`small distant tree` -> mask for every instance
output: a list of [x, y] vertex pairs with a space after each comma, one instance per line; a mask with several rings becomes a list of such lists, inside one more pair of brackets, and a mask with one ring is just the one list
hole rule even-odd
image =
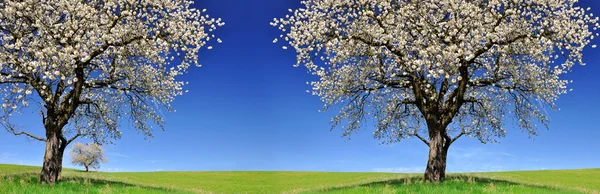
[[298, 63], [307, 67], [310, 73], [318, 76], [319, 80], [312, 82], [313, 94], [320, 96], [327, 107], [341, 104], [341, 111], [332, 120], [333, 126], [342, 125], [344, 137], [357, 132], [368, 117], [376, 121], [374, 137], [386, 143], [394, 143], [407, 138], [417, 138], [429, 147], [429, 157], [424, 176], [427, 181], [438, 182], [445, 178], [446, 158], [450, 145], [462, 136], [474, 137], [485, 143], [504, 136], [506, 131], [504, 124], [507, 118], [513, 117], [520, 128], [532, 135], [536, 134], [537, 124], [547, 126], [548, 118], [544, 108], [555, 109], [555, 101], [563, 94], [567, 93], [569, 80], [562, 78], [576, 64], [582, 64], [583, 50], [594, 37], [592, 30], [598, 28], [597, 19], [586, 9], [577, 6], [577, 0], [327, 0], [303, 0], [304, 7], [294, 10], [284, 18], [276, 19], [271, 24], [283, 31], [282, 37], [296, 50]]
[[104, 156], [103, 148], [99, 144], [93, 143], [84, 144], [79, 142], [74, 144], [70, 152], [70, 156], [72, 157], [72, 164], [77, 165], [84, 166], [87, 173], [90, 168], [99, 169], [101, 163], [105, 163], [108, 161]]
[[[198, 53], [201, 48], [212, 49], [208, 44], [211, 39], [220, 42], [211, 32], [224, 24], [221, 20], [210, 17], [205, 12], [192, 7], [193, 0], [163, 0], [159, 1], [143, 0], [83, 0], [28, 0], [22, 1], [0, 0], [0, 126], [15, 135], [21, 135], [44, 142], [46, 146], [40, 178], [41, 183], [54, 184], [60, 175], [65, 148], [78, 137], [87, 137], [98, 143], [108, 142], [121, 137], [121, 121], [130, 120], [134, 129], [151, 138], [154, 126], [163, 129], [164, 123], [162, 111], [172, 111], [171, 102], [178, 96], [183, 95], [185, 82], [178, 78], [194, 66], [199, 66]], [[23, 130], [10, 120], [13, 114], [21, 114], [25, 107], [39, 114], [45, 130], [42, 136]]]

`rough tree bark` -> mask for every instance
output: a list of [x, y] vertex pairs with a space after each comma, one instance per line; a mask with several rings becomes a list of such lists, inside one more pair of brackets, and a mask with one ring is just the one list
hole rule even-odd
[[[448, 150], [452, 142], [453, 142], [447, 134], [446, 128], [450, 123], [452, 121], [444, 118], [450, 118], [445, 116], [435, 115], [430, 115], [429, 119], [427, 119], [427, 123], [429, 135], [429, 140], [428, 145], [430, 149], [429, 152], [427, 166], [424, 174], [424, 178], [426, 182], [438, 183], [444, 181], [445, 177], [447, 157]], [[455, 137], [459, 138], [460, 136]]]
[[[434, 101], [422, 106], [422, 112], [425, 117], [428, 129], [429, 137], [429, 142], [424, 141], [430, 148], [427, 165], [424, 175], [425, 181], [437, 183], [443, 181], [445, 178], [446, 166], [448, 150], [451, 144], [466, 133], [463, 131], [453, 138], [449, 136], [446, 129], [465, 102], [464, 97], [466, 91], [469, 72], [467, 65], [463, 65], [459, 69], [462, 79], [459, 84], [458, 88], [451, 93], [447, 101], [442, 105], [438, 104]], [[417, 91], [415, 93], [418, 99], [422, 97], [421, 93]], [[444, 91], [447, 91], [447, 85], [443, 85]]]
[[58, 172], [57, 181], [62, 179], [62, 164], [63, 160], [64, 152], [67, 146], [67, 142], [62, 140], [61, 139], [61, 144], [59, 148], [59, 152], [58, 160], [59, 160], [58, 164], [59, 164], [58, 168]]
[[442, 182], [445, 178], [446, 167], [446, 163], [448, 147], [450, 147], [445, 144], [445, 140], [442, 135], [443, 131], [438, 130], [430, 132], [429, 153], [427, 165], [424, 175], [425, 180], [428, 182]]
[[46, 146], [43, 165], [42, 170], [40, 174], [40, 182], [44, 184], [54, 184], [61, 179], [62, 165], [63, 158], [64, 152], [68, 144], [79, 135], [74, 137], [70, 140], [65, 139], [62, 132], [62, 128], [66, 125], [66, 121], [63, 119], [52, 119], [52, 117], [48, 117], [45, 124], [46, 132]]
[[54, 184], [58, 180], [60, 172], [62, 169], [62, 158], [64, 149], [60, 149], [61, 145], [59, 135], [60, 132], [57, 132], [56, 129], [49, 129], [47, 125], [46, 130], [46, 146], [43, 165], [42, 170], [40, 176], [40, 182], [47, 184]]
[[[47, 184], [55, 184], [61, 177], [63, 155], [66, 147], [75, 139], [81, 135], [81, 132], [78, 130], [76, 135], [67, 140], [62, 131], [77, 108], [81, 104], [80, 98], [83, 86], [83, 82], [80, 81], [75, 83], [74, 89], [70, 91], [62, 102], [57, 100], [53, 102], [48, 102], [47, 109], [47, 117], [44, 115], [44, 124], [46, 131], [46, 147], [43, 166], [40, 176], [40, 182]], [[76, 76], [79, 80], [84, 80], [83, 66], [78, 66], [75, 70]], [[57, 87], [57, 94], [62, 94], [65, 88], [64, 82], [60, 82]], [[55, 99], [59, 99], [61, 97], [55, 97]]]

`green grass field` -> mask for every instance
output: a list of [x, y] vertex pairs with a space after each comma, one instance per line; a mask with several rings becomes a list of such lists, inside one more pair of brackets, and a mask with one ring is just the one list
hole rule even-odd
[[0, 193], [176, 193], [600, 193], [600, 169], [578, 170], [502, 172], [491, 173], [450, 174], [445, 182], [438, 184], [424, 184], [420, 174], [367, 173], [301, 172], [148, 172], [126, 173], [83, 172], [70, 169], [63, 170], [63, 179], [56, 186], [42, 185], [38, 183], [38, 175], [40, 167], [9, 165], [0, 165]]

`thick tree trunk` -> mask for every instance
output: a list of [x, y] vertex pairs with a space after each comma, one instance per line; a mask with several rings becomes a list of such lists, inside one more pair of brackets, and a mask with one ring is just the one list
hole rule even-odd
[[47, 131], [46, 147], [45, 152], [43, 165], [42, 170], [40, 176], [40, 182], [47, 184], [54, 184], [58, 179], [60, 173], [62, 169], [62, 158], [64, 150], [65, 149], [61, 149], [61, 144], [59, 134], [55, 131], [51, 129], [46, 129]]
[[443, 181], [445, 178], [447, 153], [449, 145], [446, 144], [442, 133], [443, 133], [445, 129], [432, 129], [430, 126], [430, 138], [429, 145], [430, 149], [429, 154], [427, 165], [424, 175], [425, 181], [430, 182], [437, 183]]
[[87, 166], [85, 166], [85, 172], [89, 172], [89, 167]]

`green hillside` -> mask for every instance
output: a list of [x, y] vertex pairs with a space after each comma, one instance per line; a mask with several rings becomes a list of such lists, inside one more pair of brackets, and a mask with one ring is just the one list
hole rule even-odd
[[56, 186], [40, 185], [37, 178], [40, 167], [12, 165], [0, 165], [0, 193], [438, 193], [442, 192], [447, 193], [600, 193], [600, 169], [547, 171], [529, 171], [486, 173], [450, 174], [444, 183], [433, 185], [423, 183], [419, 174], [369, 173], [309, 172], [142, 172], [128, 173], [84, 172], [68, 169], [63, 170], [63, 179]]

